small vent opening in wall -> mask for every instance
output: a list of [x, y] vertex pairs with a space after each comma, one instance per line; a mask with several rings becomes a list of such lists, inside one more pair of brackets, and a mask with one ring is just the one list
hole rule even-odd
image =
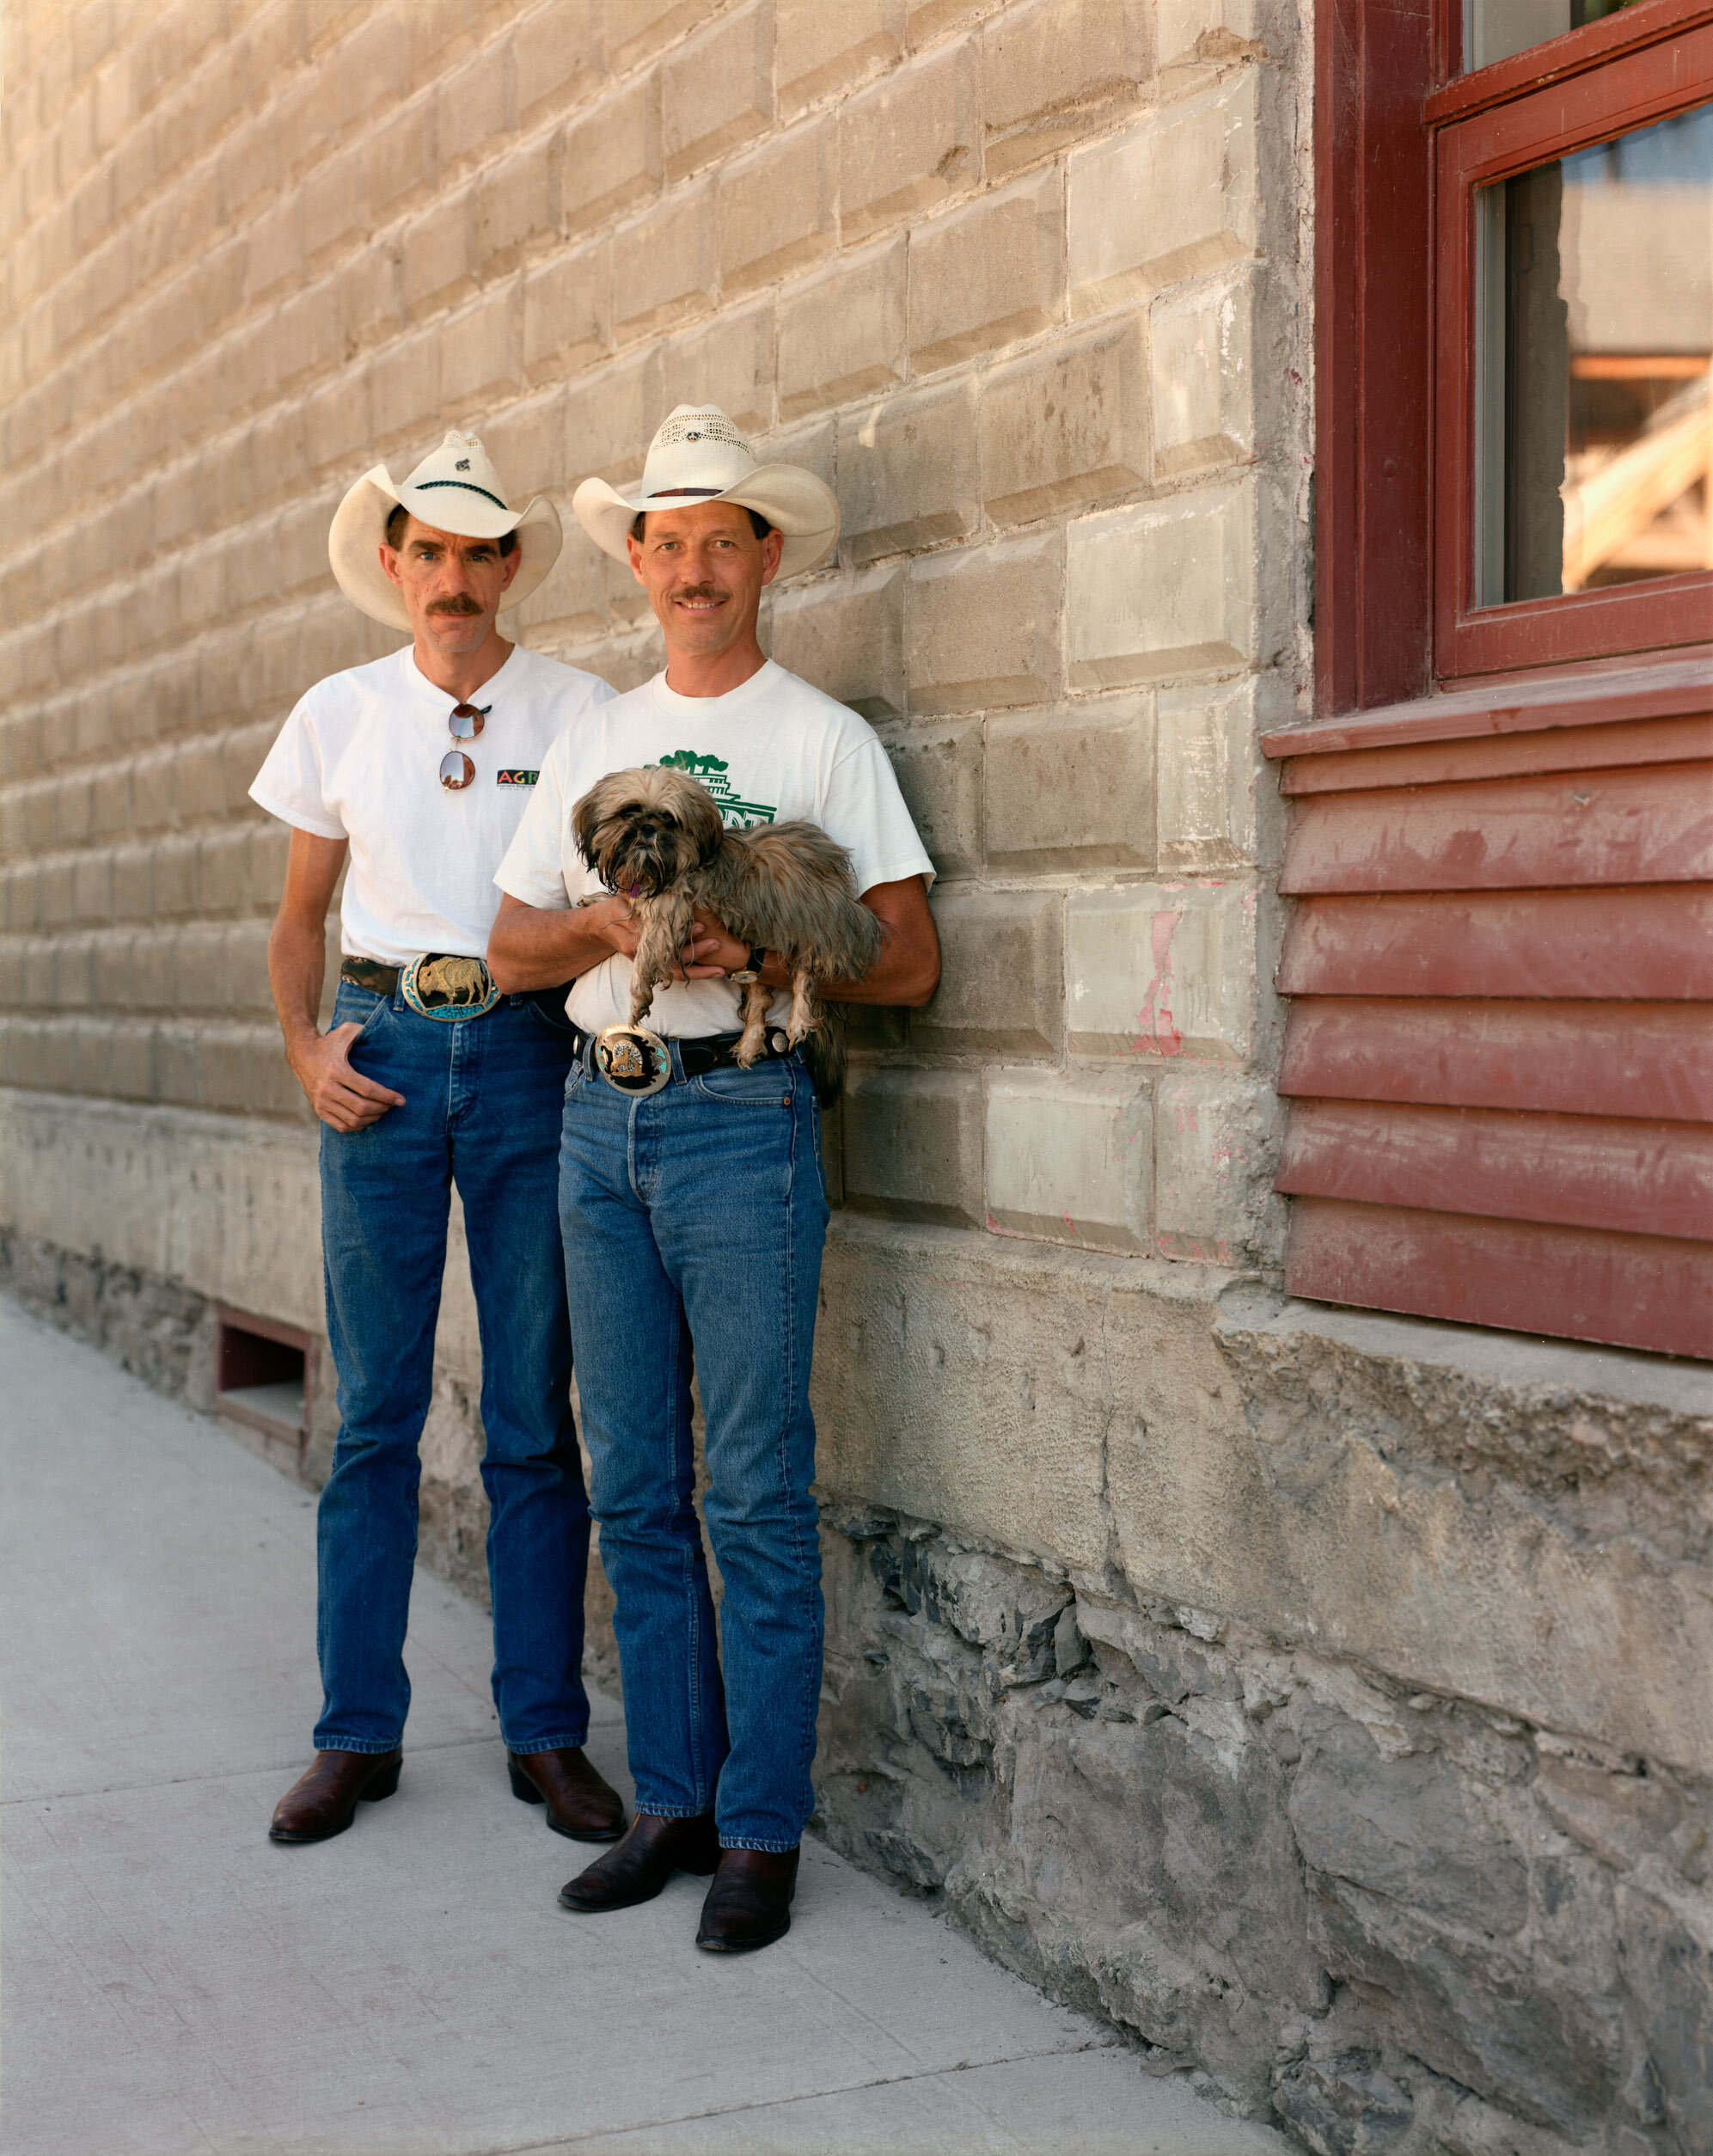
[[315, 1346], [310, 1334], [277, 1321], [221, 1307], [218, 1311], [216, 1383], [217, 1412], [265, 1441], [260, 1449], [271, 1455], [285, 1452], [293, 1462], [302, 1459], [315, 1373]]

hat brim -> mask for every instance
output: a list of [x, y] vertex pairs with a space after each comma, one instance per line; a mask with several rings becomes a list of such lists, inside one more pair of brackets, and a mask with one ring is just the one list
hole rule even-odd
[[627, 561], [627, 537], [637, 513], [708, 502], [730, 501], [757, 511], [780, 531], [784, 542], [778, 575], [782, 578], [805, 572], [826, 560], [837, 546], [841, 514], [834, 491], [805, 468], [786, 464], [762, 465], [722, 492], [704, 496], [649, 496], [621, 493], [602, 479], [584, 480], [573, 494], [572, 506], [579, 524], [598, 547], [618, 560]]
[[329, 562], [341, 590], [367, 616], [390, 627], [408, 630], [412, 624], [401, 591], [386, 577], [378, 556], [393, 508], [402, 505], [422, 523], [461, 536], [492, 539], [516, 531], [520, 563], [500, 601], [499, 613], [514, 609], [541, 583], [558, 557], [564, 539], [558, 511], [546, 497], [536, 497], [520, 511], [496, 504], [474, 488], [448, 486], [428, 488], [397, 487], [384, 466], [376, 466], [352, 486], [337, 508], [328, 534]]

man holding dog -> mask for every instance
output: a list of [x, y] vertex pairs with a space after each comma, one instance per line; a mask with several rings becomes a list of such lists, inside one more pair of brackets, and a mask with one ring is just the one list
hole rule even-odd
[[[479, 440], [454, 432], [400, 485], [379, 465], [349, 489], [333, 521], [329, 553], [340, 588], [364, 612], [413, 639], [389, 657], [321, 681], [294, 708], [250, 791], [292, 828], [284, 889], [268, 949], [272, 979], [289, 1062], [319, 1120], [327, 1321], [343, 1419], [318, 1515], [318, 1647], [325, 1695], [313, 1767], [278, 1804], [270, 1833], [277, 1842], [321, 1841], [350, 1825], [358, 1803], [394, 1792], [410, 1690], [402, 1657], [418, 1526], [419, 1442], [429, 1403], [452, 1183], [461, 1192], [480, 1332], [496, 1702], [515, 1795], [547, 1806], [548, 1824], [578, 1840], [609, 1842], [623, 1831], [621, 1801], [584, 1758], [589, 1707], [580, 1673], [589, 1515], [569, 1398], [571, 1344], [555, 1206], [560, 1104], [572, 1040], [557, 1006], [497, 988], [482, 956], [499, 898], [492, 881], [553, 742], [613, 696], [607, 683], [508, 643], [496, 618], [541, 583], [560, 549], [560, 518], [544, 498], [515, 511]], [[343, 959], [331, 1031], [319, 1032], [326, 911], [348, 856], [340, 922]]]
[[[830, 488], [799, 467], [761, 464], [723, 412], [680, 406], [655, 435], [639, 486], [625, 493], [585, 481], [572, 505], [590, 538], [631, 568], [648, 593], [668, 650], [664, 673], [583, 719], [555, 744], [497, 879], [504, 893], [487, 958], [501, 989], [534, 990], [577, 977], [566, 1005], [578, 1044], [565, 1094], [560, 1199], [574, 1343], [603, 1559], [613, 1588], [638, 1814], [624, 1840], [563, 1890], [561, 1902], [581, 1912], [616, 1909], [652, 1898], [676, 1870], [713, 1875], [696, 1939], [714, 1951], [761, 1948], [787, 1930], [801, 1834], [811, 1813], [823, 1626], [809, 1379], [826, 1212], [812, 1081], [783, 1028], [789, 997], [775, 995], [761, 1060], [736, 1063], [740, 988], [753, 980], [785, 992], [792, 978], [781, 952], [744, 947], [718, 920], [699, 915], [678, 980], [657, 991], [645, 1029], [629, 1026], [630, 965], [639, 932], [625, 895], [603, 892], [571, 828], [573, 805], [611, 772], [645, 765], [678, 769], [707, 786], [731, 826], [806, 818], [849, 850], [858, 891], [884, 931], [881, 957], [863, 980], [829, 985], [839, 1001], [919, 1007], [938, 985], [939, 948], [926, 897], [933, 873], [879, 742], [861, 718], [766, 659], [756, 634], [761, 592], [775, 577], [814, 567], [836, 544], [839, 511]], [[724, 1583], [719, 1649], [693, 1494], [690, 1381], [693, 1358], [706, 1421], [706, 1515]]]

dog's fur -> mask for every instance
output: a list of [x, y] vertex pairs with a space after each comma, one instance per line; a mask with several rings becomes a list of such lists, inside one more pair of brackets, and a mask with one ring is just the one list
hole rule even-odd
[[[638, 1024], [651, 1008], [655, 987], [671, 977], [697, 910], [717, 917], [738, 940], [785, 954], [792, 974], [792, 1005], [786, 1031], [793, 1045], [801, 1044], [823, 1103], [835, 1098], [845, 1065], [843, 1015], [839, 1006], [817, 1002], [817, 986], [826, 979], [862, 977], [878, 959], [884, 939], [880, 922], [858, 899], [848, 854], [817, 825], [804, 819], [727, 831], [716, 801], [705, 787], [681, 770], [649, 767], [610, 773], [573, 805], [572, 830], [581, 856], [612, 891], [628, 897], [642, 925], [633, 968], [631, 1021]], [[772, 990], [756, 982], [744, 989], [737, 1061], [747, 1068], [760, 1056]]]

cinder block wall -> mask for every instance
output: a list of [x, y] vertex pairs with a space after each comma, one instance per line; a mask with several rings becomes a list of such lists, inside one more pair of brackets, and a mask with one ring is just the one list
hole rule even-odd
[[[244, 788], [303, 686], [389, 646], [332, 587], [324, 537], [339, 493], [376, 456], [404, 471], [448, 424], [478, 429], [519, 490], [630, 477], [666, 408], [710, 397], [771, 452], [821, 469], [844, 505], [838, 563], [775, 594], [764, 628], [773, 653], [877, 724], [937, 860], [945, 981], [927, 1011], [867, 1019], [828, 1148], [843, 1166], [817, 1357], [831, 1613], [821, 1824], [842, 1847], [947, 1903], [997, 1954], [1320, 2150], [1685, 2152], [1712, 2146], [1713, 1904], [1706, 1888], [1713, 1746], [1713, 1424], [1690, 1383], [1643, 1359], [1312, 1311], [1276, 1293], [1282, 1219], [1271, 1196], [1278, 803], [1255, 739], [1305, 705], [1308, 646], [1307, 11], [1277, 0], [9, 0], [0, 135], [0, 1277], [157, 1380], [206, 1397], [211, 1300], [320, 1327], [314, 1132], [278, 1054], [262, 958], [284, 848]], [[480, 1584], [478, 1346], [456, 1236], [425, 1464], [425, 1551], [453, 1577]], [[528, 642], [629, 686], [660, 661], [641, 593], [572, 529], [561, 565], [515, 619]], [[322, 1399], [305, 1468], [322, 1471], [333, 1424]]]

